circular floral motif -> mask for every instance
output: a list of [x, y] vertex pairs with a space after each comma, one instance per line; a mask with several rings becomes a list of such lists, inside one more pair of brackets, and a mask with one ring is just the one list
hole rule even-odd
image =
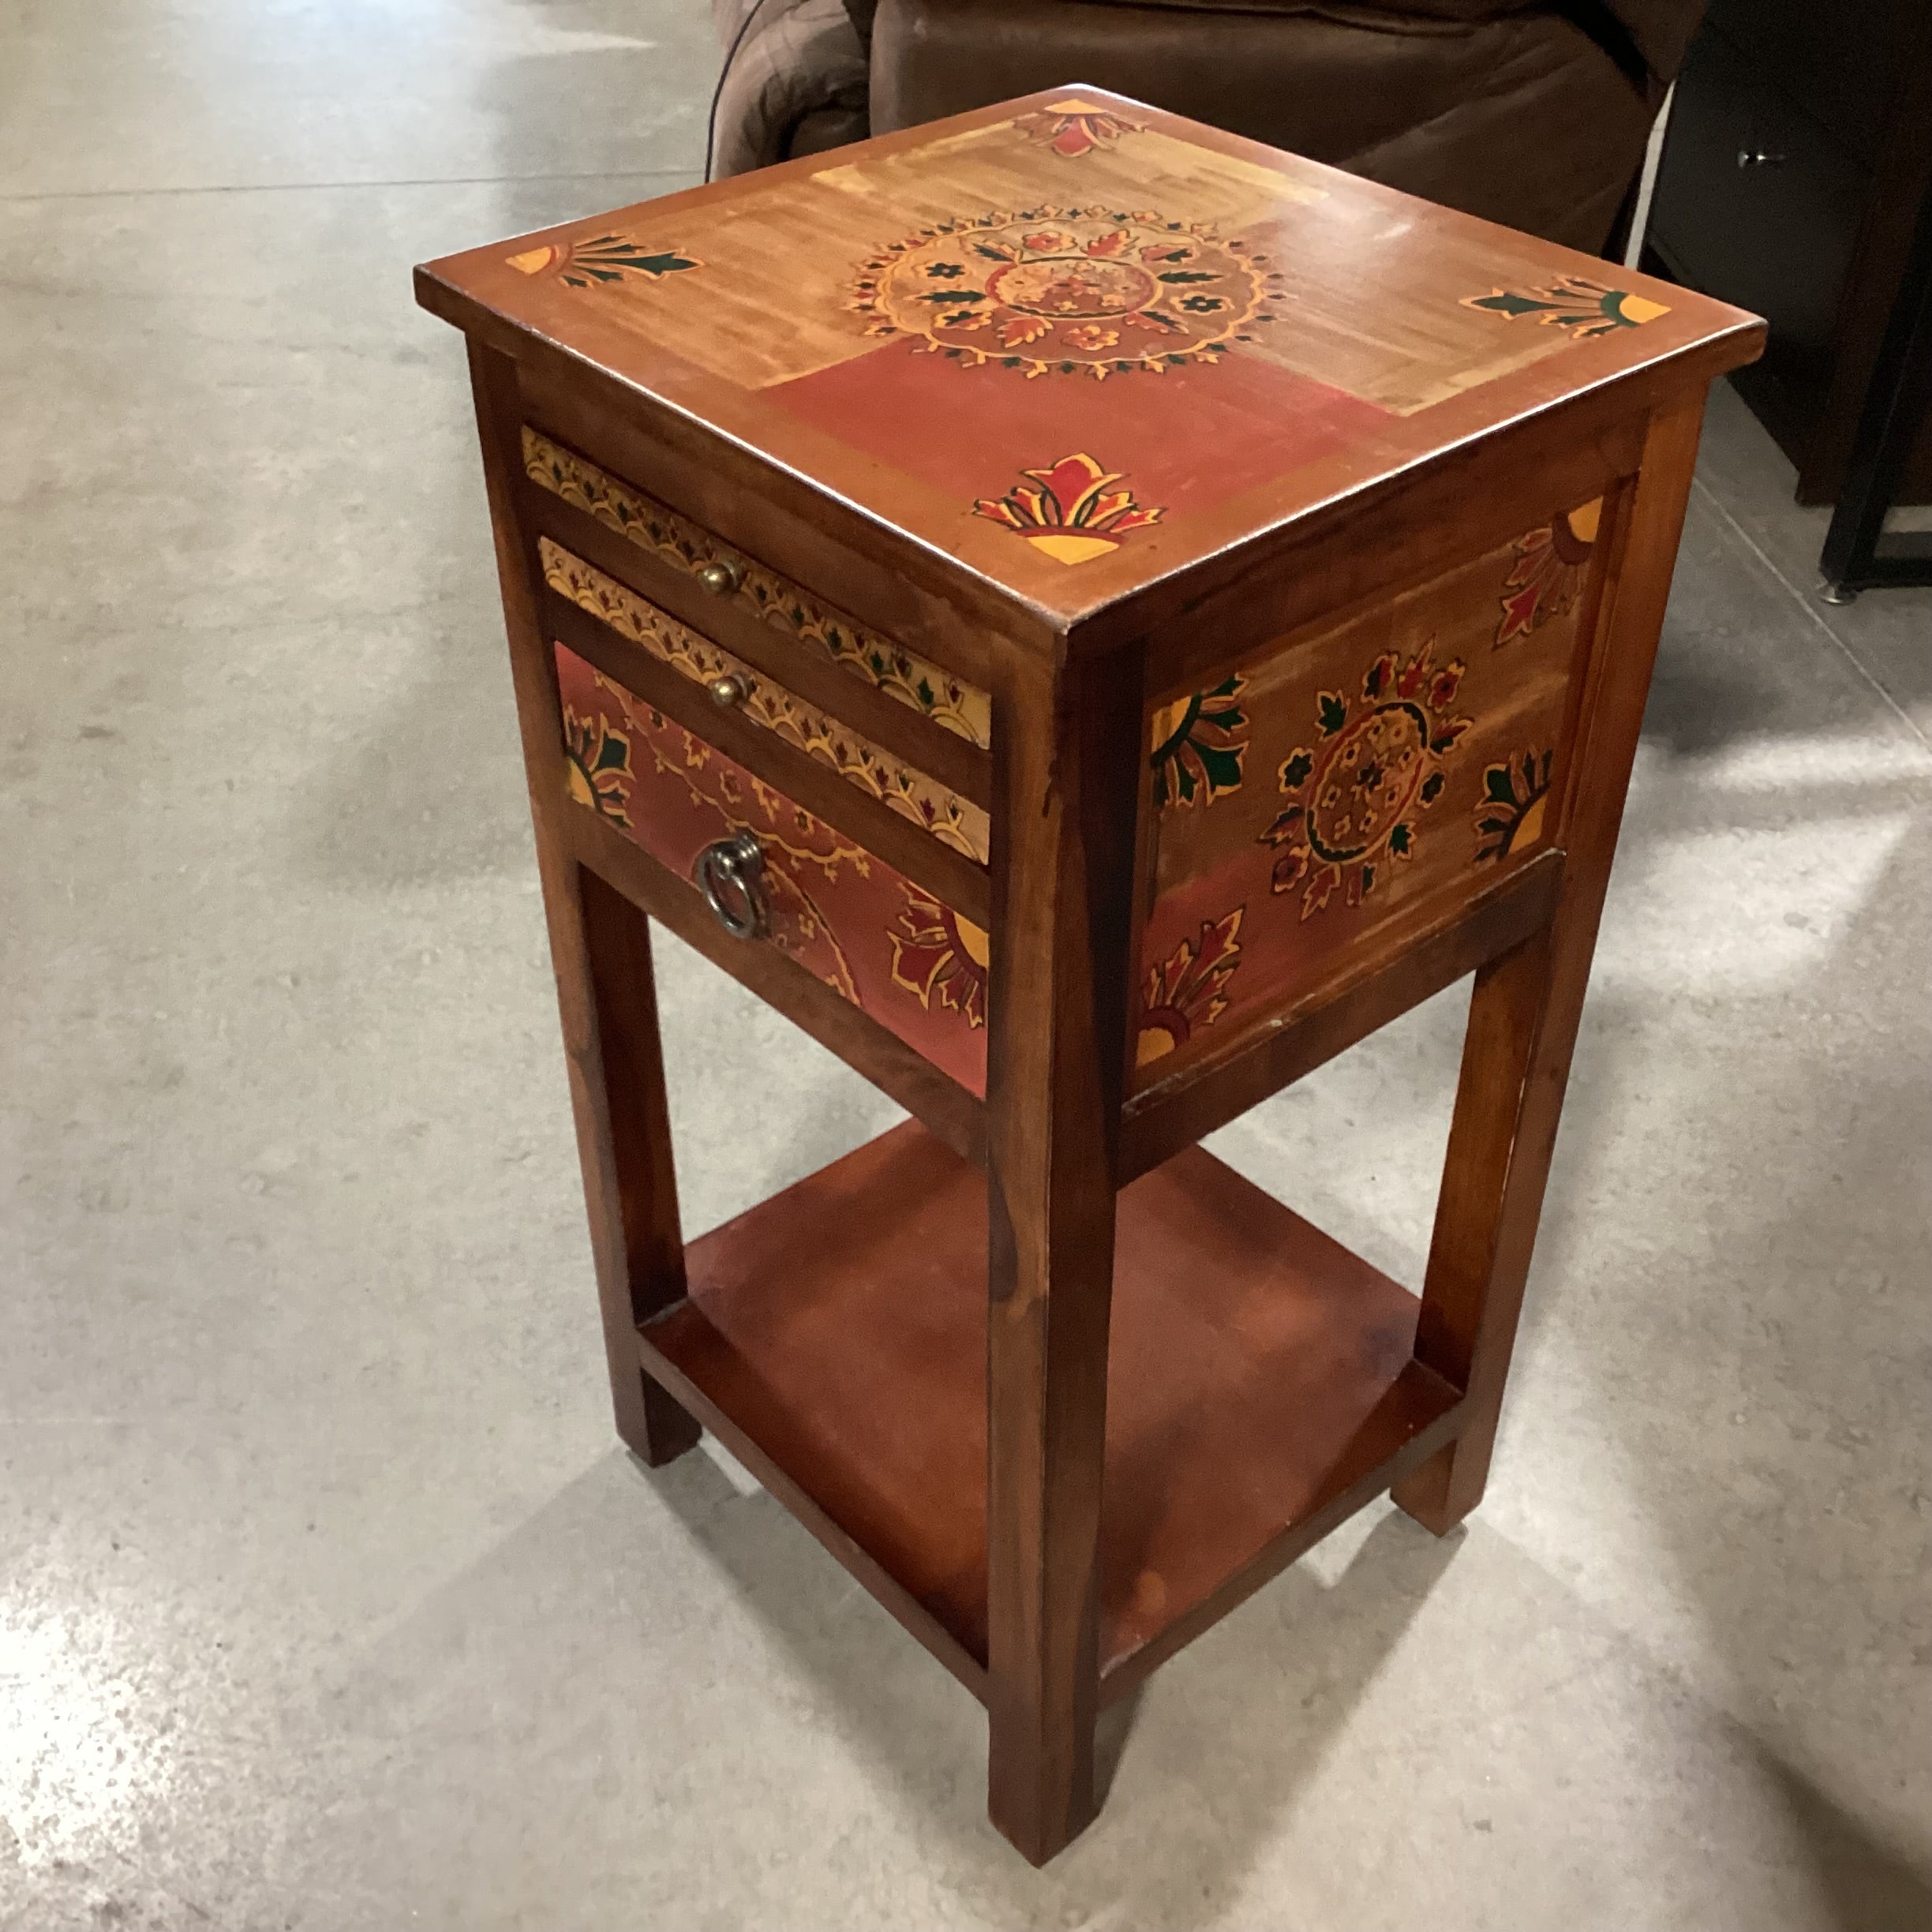
[[1232, 343], [1249, 340], [1248, 324], [1275, 319], [1267, 306], [1277, 284], [1264, 256], [1237, 239], [1222, 240], [1209, 224], [1170, 223], [1155, 212], [1043, 208], [1018, 212], [993, 212], [939, 224], [892, 246], [866, 264], [849, 305], [869, 317], [868, 334], [912, 338], [923, 349], [976, 366], [991, 362], [1037, 376], [1053, 373], [1104, 376], [1215, 360]]
[[1272, 891], [1281, 894], [1305, 884], [1301, 916], [1305, 919], [1325, 908], [1339, 886], [1348, 905], [1358, 905], [1373, 888], [1384, 860], [1410, 860], [1417, 847], [1417, 818], [1440, 797], [1447, 782], [1446, 762], [1472, 721], [1449, 715], [1466, 668], [1460, 660], [1437, 664], [1434, 638], [1405, 661], [1394, 652], [1379, 656], [1363, 677], [1359, 702], [1333, 691], [1318, 693], [1316, 712], [1324, 749], [1297, 747], [1279, 769], [1279, 789], [1292, 800], [1259, 838], [1279, 853], [1273, 867]]
[[1149, 273], [1128, 263], [1076, 256], [1024, 260], [995, 269], [987, 281], [987, 291], [994, 301], [1024, 313], [1068, 319], [1114, 316], [1147, 307], [1159, 298], [1160, 288]]
[[1308, 837], [1314, 854], [1327, 863], [1346, 863], [1360, 857], [1380, 844], [1401, 818], [1422, 784], [1427, 762], [1428, 722], [1419, 705], [1399, 700], [1379, 707], [1347, 731], [1323, 760], [1308, 813]]

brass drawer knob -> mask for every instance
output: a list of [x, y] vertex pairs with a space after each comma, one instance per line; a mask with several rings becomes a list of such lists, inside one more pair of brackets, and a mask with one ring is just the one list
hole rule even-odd
[[742, 584], [742, 573], [739, 566], [730, 560], [720, 559], [706, 564], [696, 573], [698, 582], [711, 594], [722, 597], [735, 594]]
[[706, 846], [696, 861], [694, 874], [710, 909], [721, 927], [736, 938], [750, 939], [764, 937], [769, 930], [769, 908], [766, 893], [764, 860], [758, 839], [748, 831]]
[[749, 695], [750, 687], [746, 679], [736, 673], [725, 673], [711, 680], [708, 687], [712, 700], [722, 709], [734, 709], [743, 704]]

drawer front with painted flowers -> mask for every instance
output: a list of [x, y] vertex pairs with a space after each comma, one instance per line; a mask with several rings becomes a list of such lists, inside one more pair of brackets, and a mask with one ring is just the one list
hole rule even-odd
[[1141, 940], [1134, 1087], [1145, 1088], [1242, 1041], [1395, 924], [1451, 908], [1556, 841], [1581, 641], [1596, 594], [1599, 502], [1591, 502], [1362, 616], [1259, 657], [1208, 687], [1167, 695], [1148, 723], [1154, 839], [1151, 908]]
[[753, 618], [796, 642], [807, 657], [832, 665], [902, 712], [912, 714], [983, 757], [990, 747], [990, 698], [986, 691], [886, 638], [550, 436], [526, 425], [521, 436], [526, 478], [541, 495], [614, 532], [648, 567], [695, 579], [726, 610]]
[[849, 784], [982, 867], [989, 859], [990, 823], [987, 811], [802, 698], [547, 537], [539, 538], [539, 556], [549, 587], [686, 679], [706, 687], [717, 702], [836, 772]]
[[[713, 912], [749, 944], [770, 945], [978, 1096], [986, 1091], [987, 935], [983, 928], [559, 642], [555, 646], [569, 794], [576, 803], [711, 900]], [[737, 859], [731, 848], [747, 837], [754, 844]]]

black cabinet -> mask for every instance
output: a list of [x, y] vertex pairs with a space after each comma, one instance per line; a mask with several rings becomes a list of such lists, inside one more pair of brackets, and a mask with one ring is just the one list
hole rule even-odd
[[[1918, 209], [1932, 181], [1932, 8], [1922, 0], [1716, 0], [1681, 76], [1652, 215], [1649, 242], [1664, 269], [1681, 282], [1765, 315], [1772, 329], [1764, 361], [1736, 377], [1739, 388], [1797, 466], [1801, 501], [1832, 501], [1841, 485], [1878, 341], [1896, 297]], [[1926, 426], [1908, 466], [1903, 500], [1932, 501], [1932, 425]]]

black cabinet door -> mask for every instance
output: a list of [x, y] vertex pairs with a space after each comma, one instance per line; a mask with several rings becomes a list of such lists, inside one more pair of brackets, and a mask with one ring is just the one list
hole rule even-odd
[[1711, 0], [1707, 24], [1752, 60], [1771, 86], [1800, 105], [1848, 153], [1874, 169], [1879, 163], [1901, 76], [1910, 62], [1915, 24], [1926, 0]]
[[1771, 81], [1763, 69], [1708, 26], [1695, 43], [1681, 79], [1653, 211], [1650, 241], [1672, 272], [1687, 284], [1764, 315], [1771, 324], [1770, 343], [1753, 388], [1763, 391], [1766, 422], [1794, 456], [1815, 423], [1833, 369], [1839, 312], [1871, 182], [1870, 170]]

